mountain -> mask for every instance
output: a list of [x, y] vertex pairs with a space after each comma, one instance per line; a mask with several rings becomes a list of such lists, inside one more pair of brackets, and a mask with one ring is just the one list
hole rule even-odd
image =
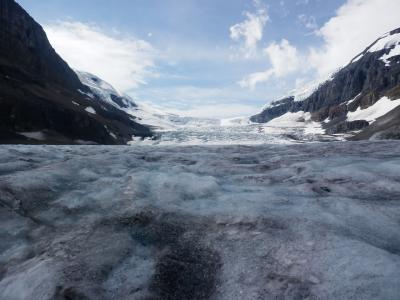
[[379, 38], [356, 57], [346, 66], [333, 75], [327, 80], [313, 89], [307, 94], [300, 97], [296, 95], [290, 96], [274, 102], [267, 106], [258, 114], [251, 117], [251, 121], [257, 123], [266, 123], [270, 124], [272, 120], [276, 122], [290, 119], [293, 125], [301, 126], [305, 123], [312, 122], [320, 123], [326, 134], [351, 133], [351, 139], [396, 138], [400, 137], [400, 27]]
[[163, 111], [149, 104], [137, 103], [128, 95], [122, 94], [115, 89], [112, 85], [97, 76], [87, 72], [79, 71], [75, 71], [81, 82], [91, 91], [86, 95], [90, 98], [96, 101], [100, 100], [103, 103], [107, 103], [128, 114], [134, 121], [157, 131], [174, 130], [183, 127], [195, 127], [215, 125], [219, 125], [220, 121], [216, 119], [212, 119], [181, 116]]
[[66, 144], [87, 143], [110, 144], [126, 144], [132, 140], [132, 136], [149, 137], [153, 134], [149, 127], [134, 121], [131, 116], [117, 108], [110, 103], [95, 101], [97, 96], [89, 97], [90, 88], [83, 84], [75, 73], [52, 48], [42, 27], [30, 17], [26, 11], [13, 0], [0, 0], [0, 143], [45, 143]]

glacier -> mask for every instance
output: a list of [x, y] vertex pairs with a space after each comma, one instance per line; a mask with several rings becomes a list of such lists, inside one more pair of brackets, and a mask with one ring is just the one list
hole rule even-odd
[[179, 146], [33, 146], [0, 146], [0, 299], [301, 299], [399, 299], [400, 292], [400, 143], [393, 141], [374, 142], [336, 142], [281, 145]]

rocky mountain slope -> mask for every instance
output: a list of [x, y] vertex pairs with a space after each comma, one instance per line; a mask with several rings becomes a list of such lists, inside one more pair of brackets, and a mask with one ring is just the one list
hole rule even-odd
[[266, 123], [277, 118], [285, 119], [299, 113], [310, 113], [308, 119], [299, 118], [298, 123], [311, 122], [319, 122], [328, 134], [342, 133], [351, 131], [356, 133], [354, 139], [382, 138], [399, 136], [400, 116], [398, 107], [400, 103], [400, 28], [388, 33], [378, 39], [343, 68], [326, 81], [320, 85], [309, 95], [300, 99], [292, 96], [273, 102], [264, 108], [262, 112], [250, 118], [251, 122]]
[[130, 115], [116, 108], [108, 103], [101, 103], [86, 95], [91, 90], [81, 83], [78, 77], [58, 55], [51, 46], [42, 27], [37, 23], [13, 0], [0, 0], [0, 143], [87, 143], [110, 144], [125, 144], [131, 140], [132, 136], [147, 137], [152, 135], [151, 129], [134, 121]]

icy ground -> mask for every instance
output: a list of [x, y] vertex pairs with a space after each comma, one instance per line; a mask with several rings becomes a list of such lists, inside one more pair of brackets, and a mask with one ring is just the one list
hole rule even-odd
[[286, 145], [208, 147], [190, 146], [185, 147], [149, 146], [117, 147], [95, 146], [0, 146], [0, 299], [228, 299], [400, 299], [400, 142], [337, 142]]
[[187, 126], [179, 126], [170, 130], [162, 130], [157, 132], [158, 137], [155, 141], [150, 139], [143, 141], [139, 138], [129, 144], [167, 145], [246, 145], [275, 144], [285, 144], [342, 140], [344, 139], [344, 135], [328, 135], [321, 129], [321, 125], [316, 123], [311, 124], [301, 124], [301, 126], [294, 124], [282, 125], [281, 122], [275, 126], [272, 121], [271, 124], [258, 124], [234, 125], [225, 125], [195, 126], [191, 125]]

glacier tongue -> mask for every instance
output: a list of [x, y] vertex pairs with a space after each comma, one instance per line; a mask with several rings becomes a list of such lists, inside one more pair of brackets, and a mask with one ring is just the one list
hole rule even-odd
[[400, 293], [400, 173], [400, 142], [337, 142], [295, 145], [179, 147], [31, 146], [2, 146], [0, 150], [0, 299], [230, 299], [396, 299]]
[[[226, 119], [222, 120], [180, 116], [163, 111], [151, 105], [142, 103], [136, 103], [129, 96], [121, 94], [117, 91], [109, 84], [96, 76], [89, 73], [76, 71], [81, 81], [90, 88], [93, 93], [98, 96], [99, 100], [111, 104], [119, 109], [123, 110], [131, 116], [133, 121], [149, 126], [157, 133], [158, 137], [157, 139], [150, 138], [145, 140], [141, 138], [132, 138], [130, 145], [144, 144], [171, 145], [187, 145], [206, 144], [210, 145], [243, 144], [258, 144], [269, 143], [282, 144], [312, 141], [343, 140], [343, 136], [324, 136], [324, 131], [319, 124], [306, 120], [303, 122], [295, 122], [303, 115], [295, 116], [283, 116], [281, 123], [273, 122], [274, 124], [263, 125], [252, 123], [248, 117]], [[309, 92], [311, 92], [316, 83], [310, 87]], [[94, 111], [87, 108], [88, 112], [95, 113]], [[109, 134], [113, 137], [113, 132]]]

